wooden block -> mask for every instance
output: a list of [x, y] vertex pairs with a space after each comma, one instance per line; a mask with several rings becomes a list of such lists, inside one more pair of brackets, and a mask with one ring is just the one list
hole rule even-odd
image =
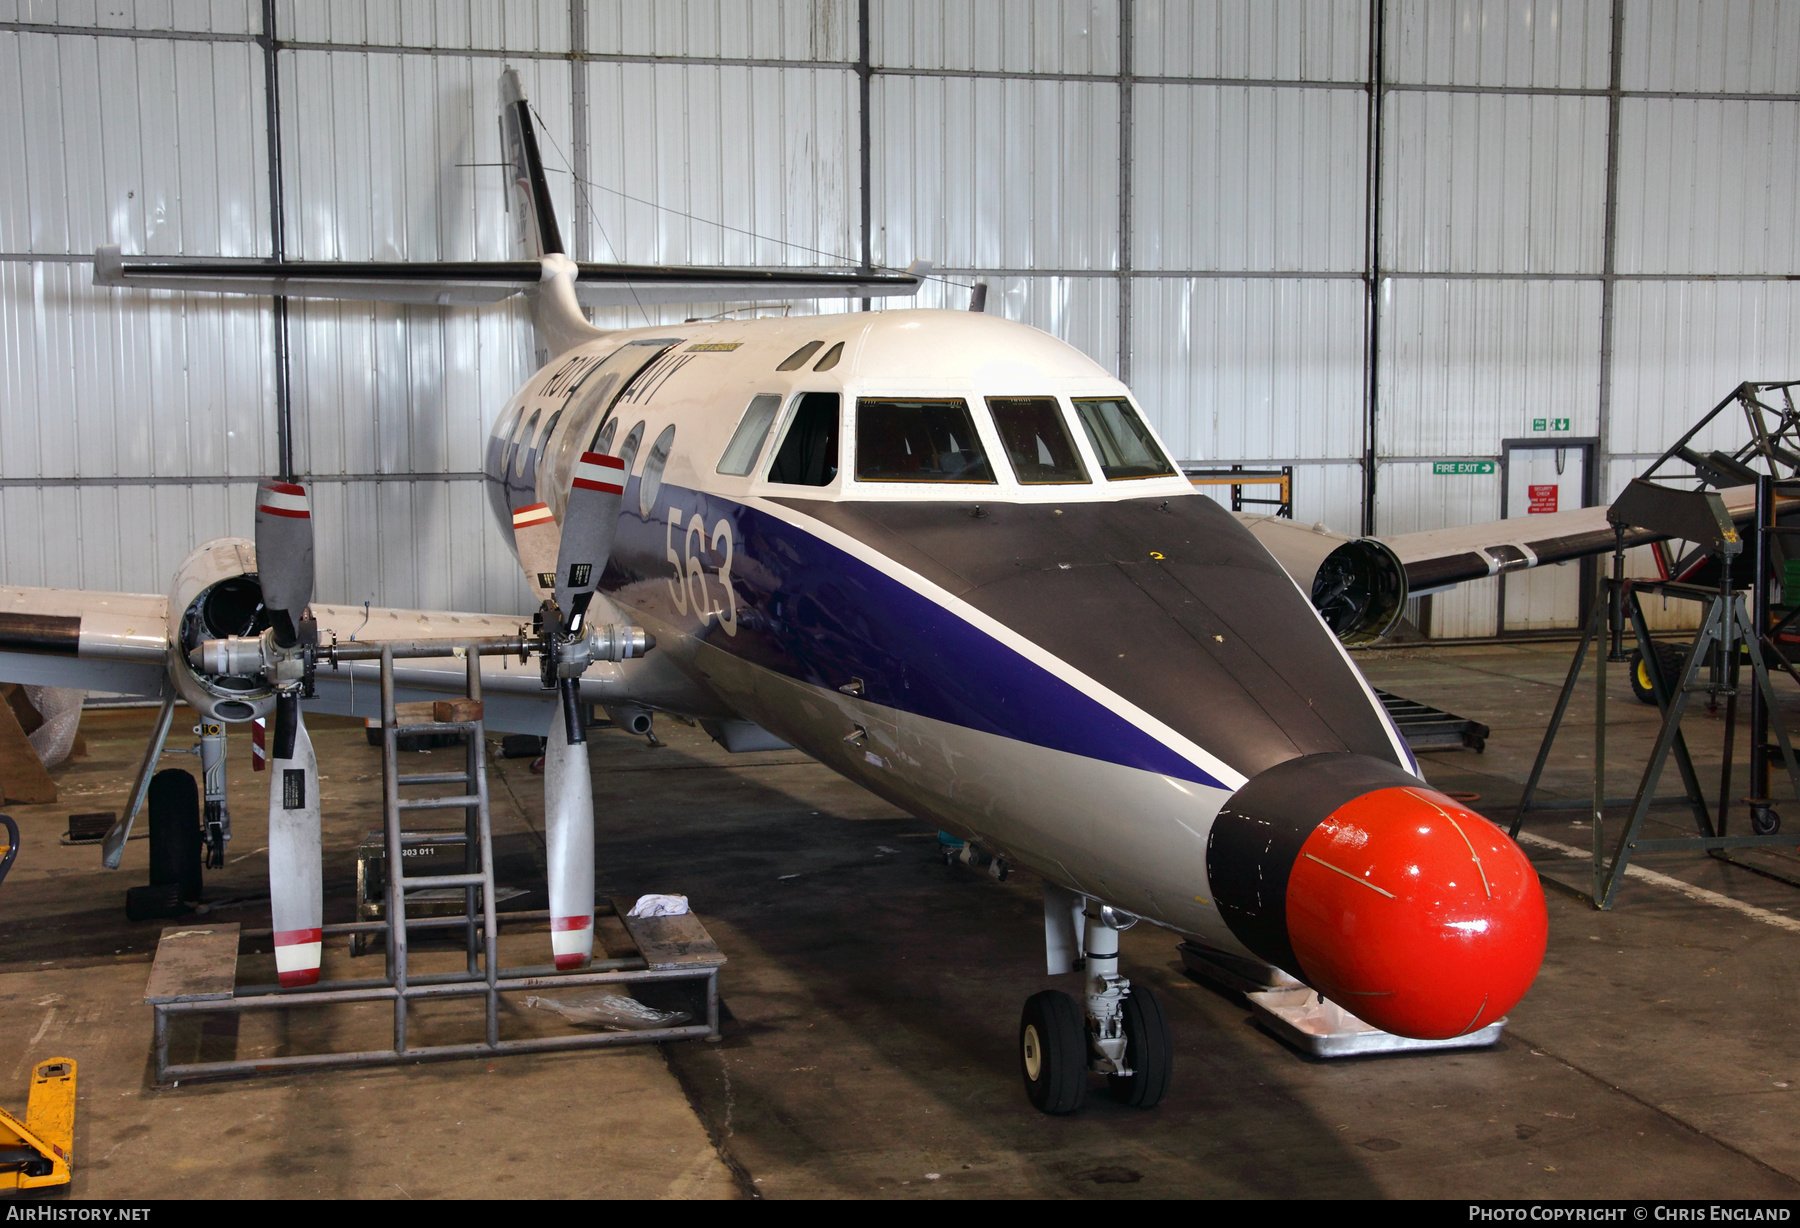
[[464, 698], [434, 701], [434, 719], [440, 723], [455, 723], [476, 721], [483, 718], [483, 705], [481, 701]]
[[205, 925], [174, 926], [163, 929], [145, 992], [145, 1001], [152, 1004], [177, 1000], [221, 1000], [233, 997], [240, 927], [239, 923], [217, 923]]
[[396, 726], [401, 727], [435, 722], [435, 701], [418, 701], [396, 704]]
[[632, 917], [627, 915], [633, 901], [614, 901], [618, 916], [651, 970], [669, 970], [723, 965], [727, 959], [693, 913], [664, 917]]
[[18, 804], [53, 803], [57, 798], [57, 788], [31, 746], [10, 704], [0, 704], [0, 799]]

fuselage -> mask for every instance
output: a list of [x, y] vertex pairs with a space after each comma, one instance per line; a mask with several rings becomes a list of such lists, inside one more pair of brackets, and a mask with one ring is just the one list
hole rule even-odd
[[[966, 312], [877, 312], [622, 331], [557, 357], [508, 403], [489, 442], [492, 509], [509, 536], [514, 508], [541, 501], [561, 513], [576, 457], [589, 448], [624, 457], [628, 474], [618, 539], [601, 585], [719, 705], [690, 715], [748, 719], [918, 816], [1050, 879], [1231, 950], [1238, 947], [1211, 901], [1205, 840], [1222, 801], [1254, 774], [1300, 754], [1354, 751], [1418, 770], [1376, 699], [1301, 592], [1253, 537], [1176, 472], [1108, 478], [1103, 457], [1075, 402], [1129, 400], [1129, 390], [1082, 353], [1030, 327]], [[878, 404], [960, 402], [978, 438], [953, 441], [986, 460], [949, 477], [940, 458], [925, 480], [874, 455]], [[990, 402], [1052, 402], [1078, 457], [1019, 456], [1019, 429], [1003, 439]], [[822, 398], [836, 398], [835, 458], [806, 472], [778, 466], [780, 448]], [[769, 419], [770, 426], [745, 446], [739, 423]]]
[[[1301, 755], [1348, 751], [1417, 771], [1403, 740], [1306, 597], [1245, 529], [1183, 479], [1157, 441], [1153, 463], [1120, 454], [1104, 420], [1130, 392], [1079, 351], [1035, 329], [976, 313], [916, 310], [698, 324], [617, 332], [555, 358], [509, 401], [488, 444], [487, 470], [493, 510], [510, 539], [512, 510], [541, 501], [561, 515], [575, 461], [587, 449], [624, 457], [628, 476], [617, 544], [600, 585], [718, 705], [690, 716], [749, 720], [927, 821], [1049, 879], [1232, 951], [1240, 948], [1212, 901], [1206, 837], [1223, 801], [1260, 771]], [[913, 456], [942, 424], [932, 456]]]

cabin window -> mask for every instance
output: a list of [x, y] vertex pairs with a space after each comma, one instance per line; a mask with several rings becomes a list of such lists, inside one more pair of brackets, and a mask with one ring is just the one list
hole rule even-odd
[[665, 468], [671, 452], [676, 427], [672, 425], [664, 429], [651, 447], [640, 482], [639, 499], [640, 512], [647, 518], [652, 514], [660, 489]]
[[1086, 483], [1090, 480], [1069, 431], [1060, 406], [1054, 397], [1030, 397], [1026, 398], [987, 398], [987, 404], [1020, 484], [1063, 484]]
[[801, 397], [769, 471], [768, 481], [775, 483], [820, 486], [828, 485], [836, 478], [839, 466], [839, 396], [834, 393], [808, 393]]
[[760, 394], [753, 399], [744, 413], [717, 467], [717, 472], [722, 475], [745, 476], [753, 472], [780, 405], [780, 396], [775, 394]]
[[1123, 398], [1075, 398], [1073, 403], [1105, 476], [1111, 480], [1172, 476], [1176, 471], [1154, 440], [1147, 426], [1132, 405]]
[[618, 454], [623, 464], [623, 478], [629, 481], [636, 458], [645, 430], [645, 422], [640, 420], [629, 432], [621, 446]]
[[616, 415], [609, 415], [596, 432], [587, 451], [599, 453], [610, 452], [618, 425], [618, 419]]
[[994, 483], [991, 467], [977, 435], [967, 403], [963, 399], [898, 400], [862, 398], [858, 402], [856, 477], [859, 481], [900, 482]]
[[776, 367], [778, 371], [790, 371], [800, 369], [822, 346], [824, 342], [815, 340], [807, 343], [801, 347]]
[[833, 369], [841, 359], [844, 348], [844, 343], [840, 342], [833, 345], [824, 355], [812, 369], [817, 372], [821, 372]]
[[515, 433], [510, 445], [512, 472], [514, 478], [523, 477], [530, 452], [528, 445], [530, 440], [535, 434], [542, 409], [534, 411]]

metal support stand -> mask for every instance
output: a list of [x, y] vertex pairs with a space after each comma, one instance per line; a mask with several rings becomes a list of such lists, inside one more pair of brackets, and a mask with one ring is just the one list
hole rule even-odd
[[[480, 655], [517, 651], [517, 644], [413, 642], [379, 645], [383, 739], [383, 791], [386, 846], [386, 915], [381, 921], [326, 925], [323, 934], [384, 935], [387, 954], [385, 977], [328, 982], [301, 989], [235, 985], [237, 927], [222, 927], [209, 958], [194, 943], [178, 948], [173, 939], [209, 940], [209, 931], [190, 926], [165, 932], [146, 996], [154, 1011], [156, 1081], [237, 1076], [287, 1068], [379, 1065], [418, 1060], [507, 1054], [719, 1037], [718, 968], [726, 959], [692, 917], [626, 920], [643, 957], [594, 961], [585, 972], [558, 973], [552, 966], [501, 969], [497, 949], [498, 931], [483, 719], [407, 725], [406, 732], [460, 735], [468, 744], [462, 772], [400, 774], [393, 662], [397, 656], [465, 656], [468, 697], [481, 699]], [[392, 1049], [170, 1064], [168, 1051], [170, 1015], [371, 1002], [394, 1003]], [[509, 1040], [499, 1037], [500, 995], [510, 992], [666, 981], [700, 981], [704, 984], [705, 1021], [678, 1026]], [[466, 850], [463, 874], [406, 875], [403, 847], [422, 838], [402, 833], [403, 811], [462, 810]], [[484, 1039], [474, 1043], [417, 1045], [408, 1036], [409, 1008], [421, 1000], [477, 996], [484, 998]], [[409, 968], [408, 929], [462, 928], [465, 936], [466, 966], [463, 972], [419, 975]], [[407, 919], [407, 893], [440, 888], [464, 888], [465, 910], [461, 917]], [[401, 797], [402, 788], [426, 785], [460, 785], [461, 792], [447, 796]], [[655, 942], [657, 927], [686, 922], [671, 942]], [[546, 920], [548, 913], [514, 914], [520, 920]]]
[[[1592, 831], [1591, 891], [1582, 895], [1600, 909], [1610, 909], [1634, 853], [1691, 849], [1710, 853], [1733, 848], [1800, 845], [1800, 835], [1728, 835], [1726, 829], [1740, 654], [1748, 655], [1756, 700], [1772, 709], [1775, 701], [1761, 642], [1746, 608], [1743, 591], [1730, 589], [1728, 570], [1718, 590], [1673, 582], [1625, 582], [1617, 552], [1614, 577], [1602, 581], [1603, 591], [1570, 666], [1509, 833], [1516, 839], [1526, 813], [1588, 807]], [[1658, 736], [1634, 797], [1606, 798], [1606, 663], [1626, 659], [1619, 649], [1623, 621], [1628, 618], [1663, 718]], [[1594, 780], [1592, 798], [1584, 802], [1537, 801], [1536, 792], [1571, 699], [1588, 649], [1600, 638], [1603, 622], [1611, 629], [1612, 651], [1596, 653]], [[1692, 695], [1703, 692], [1727, 698], [1727, 713], [1719, 811], [1716, 817], [1710, 812], [1680, 726]], [[1706, 603], [1706, 609], [1679, 680], [1664, 679], [1640, 604], [1642, 592]], [[1651, 807], [1660, 804], [1685, 804], [1694, 812], [1696, 836], [1645, 839], [1640, 834]], [[1656, 790], [1671, 754], [1681, 776], [1684, 791], [1680, 797], [1656, 797]], [[1629, 806], [1629, 817], [1607, 857], [1605, 830], [1606, 808]], [[1800, 777], [1785, 728], [1777, 721], [1774, 729], [1796, 794], [1800, 796]], [[1698, 680], [1702, 667], [1710, 671], [1707, 681]]]

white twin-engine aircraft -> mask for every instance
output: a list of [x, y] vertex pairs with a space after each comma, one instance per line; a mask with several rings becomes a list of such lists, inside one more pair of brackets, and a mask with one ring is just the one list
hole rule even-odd
[[[644, 729], [653, 711], [691, 717], [733, 752], [791, 745], [922, 819], [1044, 879], [1048, 971], [1086, 970], [1086, 1003], [1049, 990], [1026, 1003], [1018, 1042], [1030, 1099], [1048, 1113], [1075, 1108], [1090, 1070], [1105, 1073], [1121, 1101], [1154, 1105], [1170, 1082], [1170, 1033], [1154, 994], [1118, 975], [1118, 932], [1139, 917], [1220, 951], [1282, 968], [1377, 1027], [1412, 1038], [1452, 1038], [1493, 1024], [1534, 980], [1546, 945], [1546, 909], [1536, 873], [1495, 825], [1425, 784], [1415, 758], [1342, 647], [1386, 632], [1412, 592], [1612, 548], [1603, 508], [1387, 539], [1350, 539], [1263, 517], [1234, 518], [1184, 480], [1124, 385], [1074, 348], [1030, 327], [967, 311], [904, 310], [599, 331], [581, 313], [585, 303], [910, 295], [919, 275], [578, 265], [565, 256], [519, 79], [510, 70], [500, 83], [513, 212], [528, 261], [456, 264], [319, 264], [97, 256], [100, 285], [437, 303], [489, 302], [526, 292], [548, 362], [499, 413], [485, 461], [494, 514], [541, 598], [558, 670], [483, 659], [487, 727], [548, 736], [545, 799], [553, 951], [559, 968], [586, 964], [593, 944], [593, 802], [580, 713], [596, 702]], [[286, 474], [260, 487], [256, 543], [229, 537], [198, 546], [163, 595], [0, 587], [0, 678], [181, 698], [206, 717], [241, 722], [276, 712], [270, 811], [271, 895], [282, 984], [317, 981], [322, 919], [317, 769], [300, 714], [305, 646], [340, 639], [518, 634], [517, 617], [312, 604], [311, 510], [304, 482]], [[317, 670], [312, 709], [369, 716], [378, 705], [372, 664]], [[398, 666], [408, 698], [461, 690], [464, 664], [446, 659]], [[116, 867], [129, 813], [105, 846]]]

